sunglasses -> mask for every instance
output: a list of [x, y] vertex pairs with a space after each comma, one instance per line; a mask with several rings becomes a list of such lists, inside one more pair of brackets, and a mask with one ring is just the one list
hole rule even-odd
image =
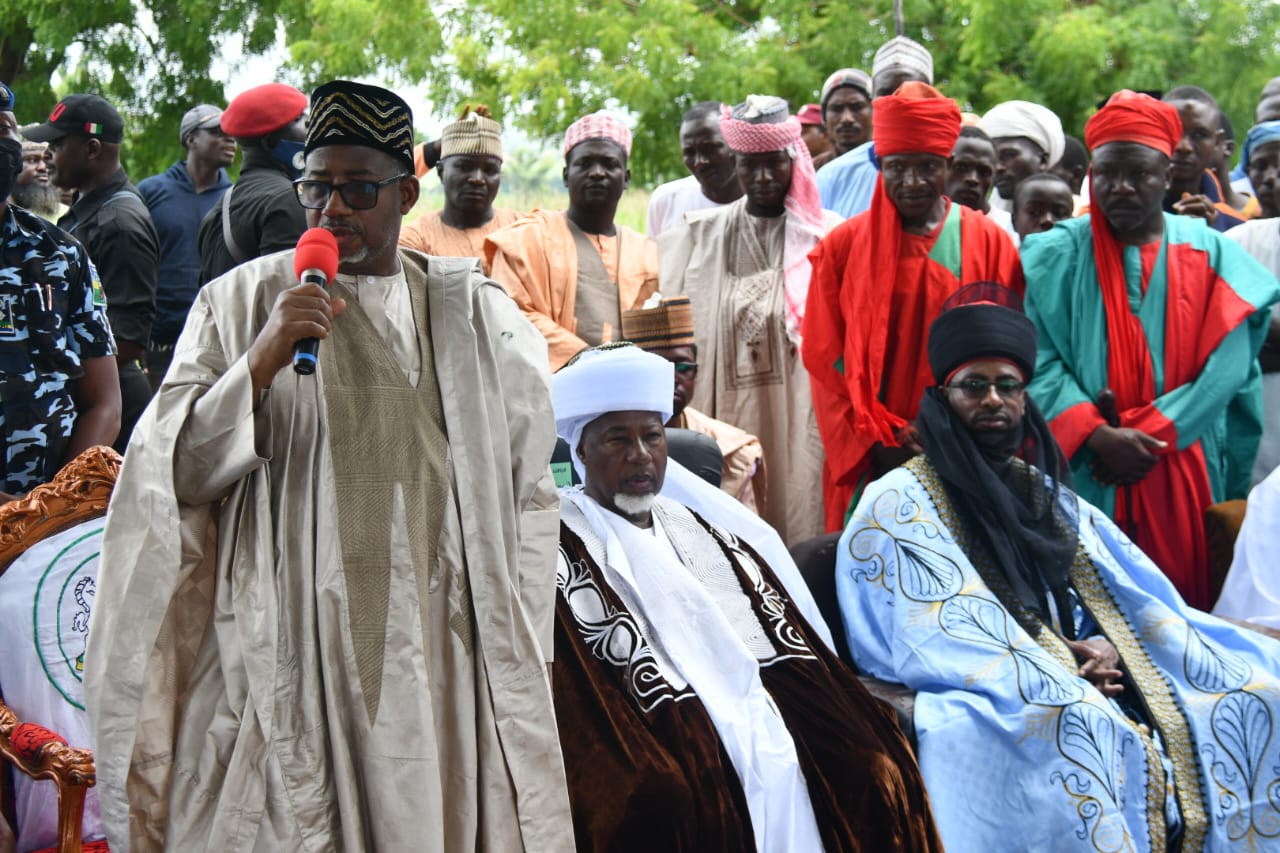
[[674, 362], [673, 365], [676, 373], [684, 375], [685, 374], [696, 375], [699, 365], [695, 362]]
[[1026, 391], [1027, 383], [1009, 378], [1004, 378], [996, 380], [986, 380], [974, 378], [969, 378], [943, 387], [958, 390], [966, 397], [971, 400], [981, 400], [987, 397], [992, 387], [996, 389], [998, 396], [1006, 400], [1019, 398]]
[[300, 204], [307, 209], [320, 210], [326, 207], [334, 191], [339, 193], [345, 205], [353, 210], [373, 209], [377, 204], [380, 189], [408, 177], [407, 173], [402, 173], [381, 181], [350, 181], [339, 184], [333, 184], [323, 181], [299, 178], [293, 184]]

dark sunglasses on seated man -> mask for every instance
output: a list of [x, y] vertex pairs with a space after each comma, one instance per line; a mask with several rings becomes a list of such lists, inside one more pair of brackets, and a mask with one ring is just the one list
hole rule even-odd
[[1025, 382], [1010, 378], [1003, 378], [995, 380], [989, 380], [974, 378], [969, 378], [943, 386], [949, 388], [961, 391], [966, 397], [972, 400], [980, 400], [987, 397], [991, 388], [995, 388], [998, 395], [1005, 399], [1015, 399], [1021, 396], [1025, 391], [1027, 386]]

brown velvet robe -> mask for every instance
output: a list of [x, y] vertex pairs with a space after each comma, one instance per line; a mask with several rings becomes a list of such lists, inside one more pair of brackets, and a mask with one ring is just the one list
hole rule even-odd
[[[733, 766], [701, 701], [688, 686], [679, 689], [664, 678], [638, 623], [610, 585], [583, 540], [562, 521], [555, 627], [554, 696], [578, 851], [734, 851], [752, 851], [755, 842], [745, 798]], [[941, 851], [920, 772], [891, 708], [870, 695], [802, 618], [769, 567], [746, 545], [695, 516], [731, 562], [762, 623], [776, 623], [779, 617], [734, 561], [732, 553], [756, 560], [767, 584], [781, 594], [790, 639], [808, 647], [806, 655], [789, 653], [760, 661], [763, 683], [776, 703], [794, 739], [825, 851]], [[603, 606], [600, 618], [587, 625], [568, 600], [598, 595]]]

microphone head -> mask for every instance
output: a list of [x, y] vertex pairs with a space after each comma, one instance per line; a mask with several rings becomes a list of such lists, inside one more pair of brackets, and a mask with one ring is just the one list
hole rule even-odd
[[339, 262], [339, 252], [336, 240], [331, 232], [325, 229], [317, 227], [306, 230], [300, 238], [296, 246], [294, 264], [295, 274], [300, 278], [305, 270], [316, 269], [323, 272], [327, 280], [332, 280], [336, 275]]

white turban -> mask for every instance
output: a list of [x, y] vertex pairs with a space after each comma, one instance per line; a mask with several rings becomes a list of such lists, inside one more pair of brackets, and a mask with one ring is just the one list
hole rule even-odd
[[[674, 367], [668, 360], [628, 344], [584, 351], [575, 360], [552, 376], [552, 396], [558, 435], [567, 442], [580, 479], [586, 480], [577, 449], [584, 427], [603, 415], [615, 411], [656, 411], [665, 423], [671, 417], [674, 392]], [[732, 497], [670, 459], [660, 494], [695, 510], [713, 524], [728, 530], [751, 545], [773, 569], [796, 605], [832, 650], [832, 635], [798, 569], [775, 530]]]
[[674, 391], [674, 365], [666, 359], [631, 345], [585, 350], [571, 363], [552, 376], [552, 398], [558, 435], [568, 443], [575, 468], [584, 482], [586, 478], [577, 450], [583, 431], [591, 422], [608, 413], [624, 411], [649, 411], [658, 413], [664, 425], [672, 415]]
[[1050, 110], [1042, 105], [1020, 100], [1013, 100], [996, 105], [981, 118], [980, 127], [993, 139], [1007, 137], [1023, 137], [1031, 140], [1047, 153], [1049, 167], [1056, 165], [1062, 157], [1065, 149], [1065, 138], [1060, 119]]

